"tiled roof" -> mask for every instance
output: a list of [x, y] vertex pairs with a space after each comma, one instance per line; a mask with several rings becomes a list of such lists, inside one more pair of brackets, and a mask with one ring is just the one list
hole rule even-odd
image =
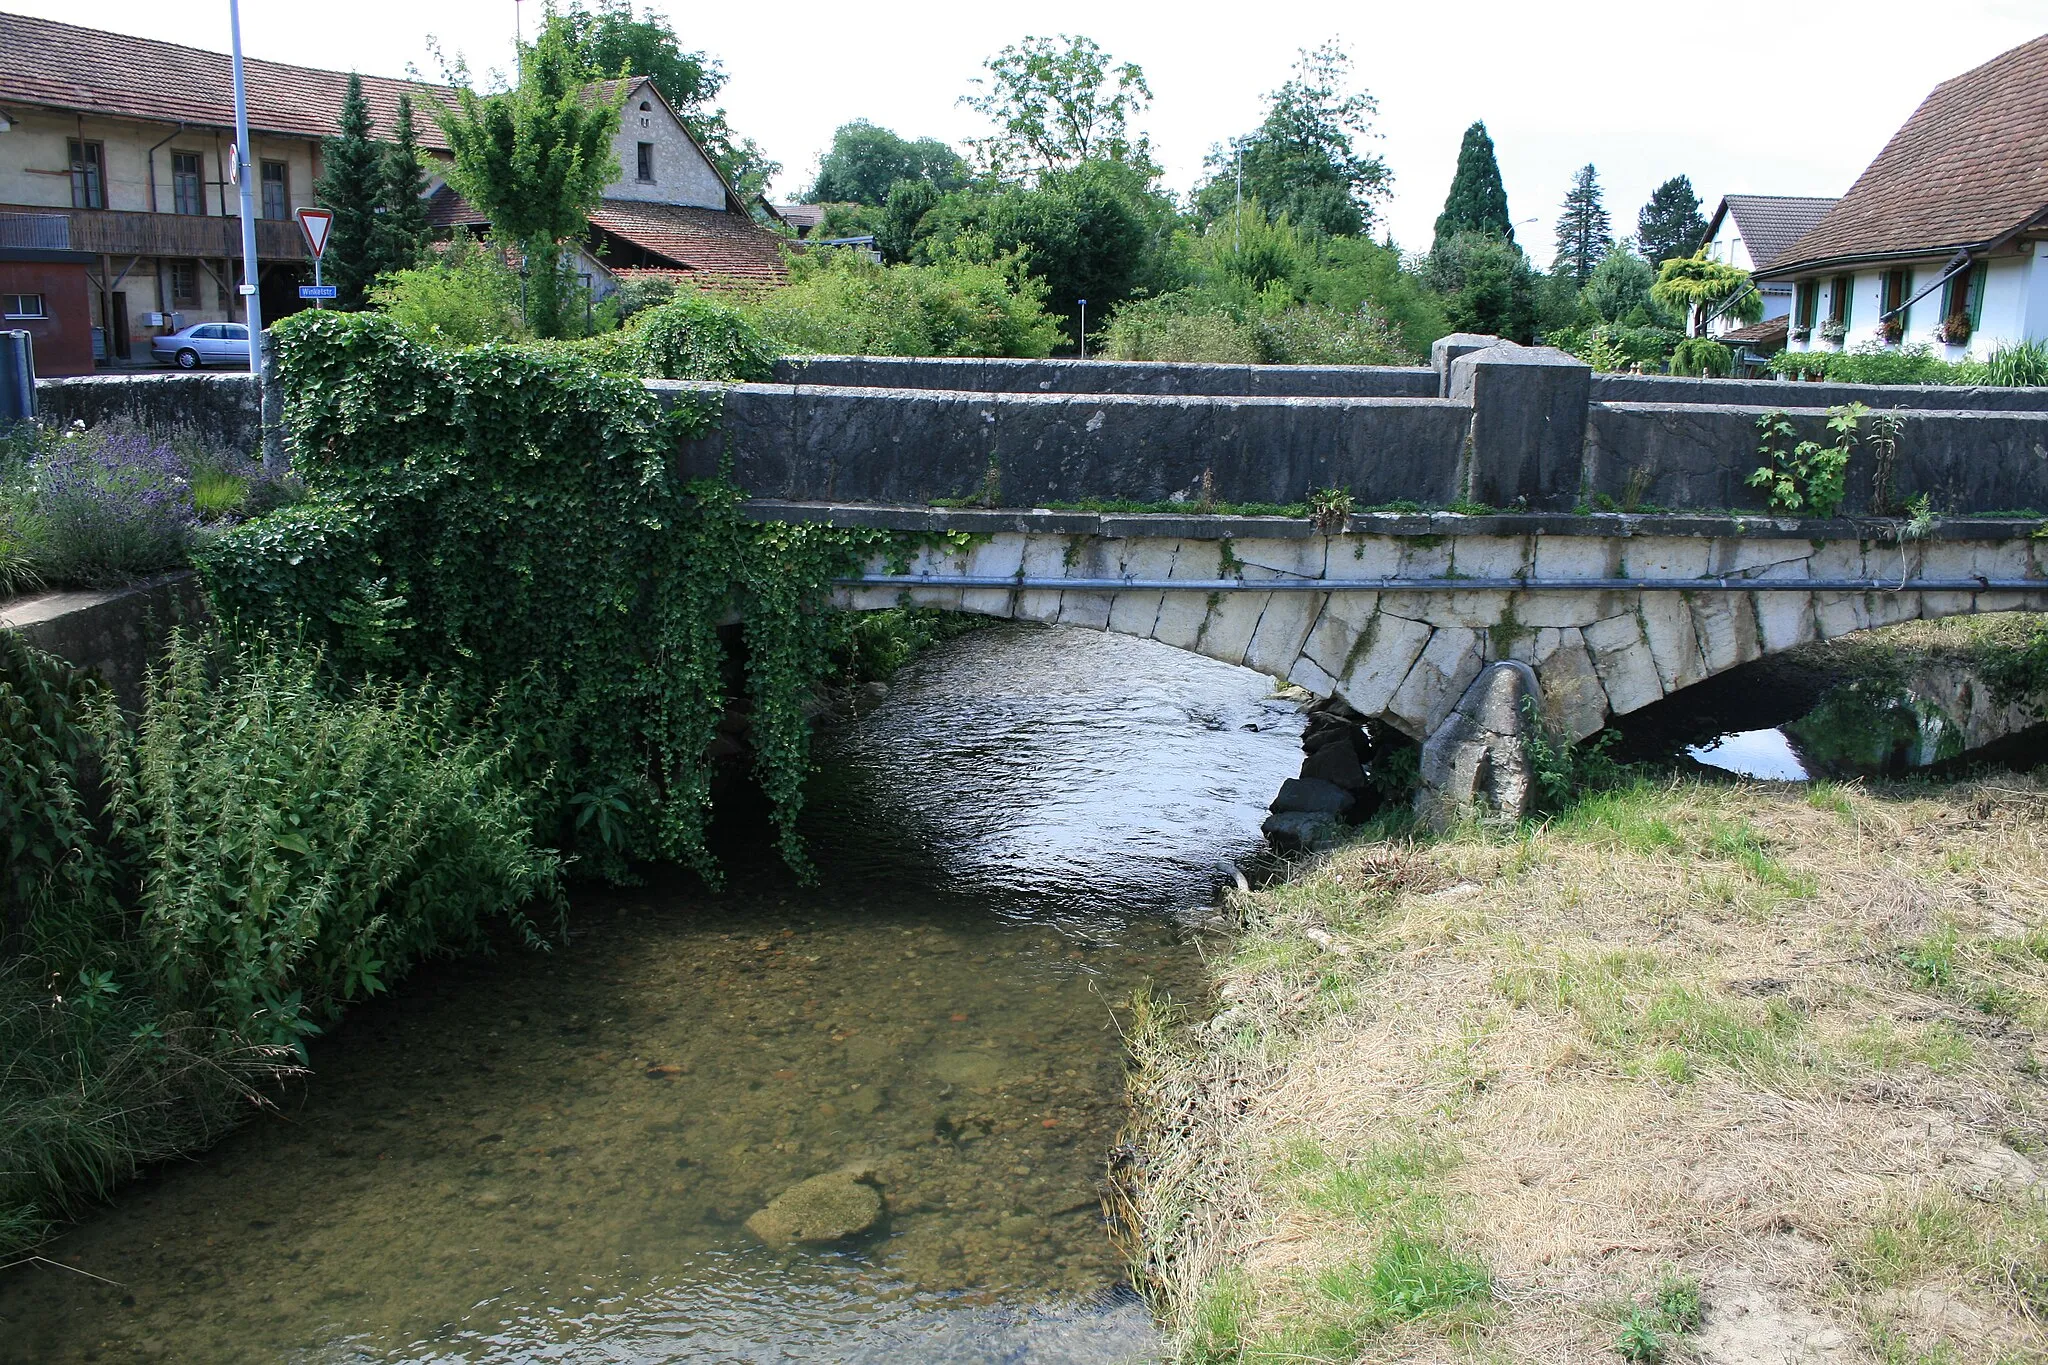
[[1943, 253], [1990, 244], [2048, 210], [2048, 36], [2044, 34], [1936, 87], [1835, 207], [1815, 227], [1772, 262], [1771, 273], [1780, 274], [1868, 257]]
[[757, 284], [780, 284], [787, 276], [781, 253], [781, 239], [741, 214], [706, 208], [605, 199], [589, 219], [594, 227], [618, 237], [693, 274], [714, 275]]
[[[620, 200], [604, 200], [590, 218], [592, 225], [671, 265], [667, 266], [614, 268], [623, 279], [647, 273], [676, 274], [704, 282], [707, 275], [742, 284], [781, 284], [786, 276], [778, 238], [742, 214], [717, 209]], [[443, 186], [428, 200], [429, 222], [436, 227], [485, 226], [487, 219], [451, 188]]]
[[1732, 216], [1755, 270], [1762, 270], [1821, 221], [1838, 200], [1830, 197], [1805, 197], [1731, 194], [1724, 197], [1722, 210], [1717, 211], [1715, 228], [1722, 212]]
[[[0, 14], [0, 103], [30, 104], [89, 113], [226, 128], [234, 127], [231, 62], [227, 54], [14, 14]], [[245, 57], [248, 115], [252, 131], [307, 137], [331, 137], [337, 129], [348, 74]], [[416, 132], [424, 148], [445, 152], [447, 144], [432, 116], [433, 103], [453, 105], [455, 95], [450, 87], [365, 75], [361, 79], [377, 136], [395, 136], [397, 99], [402, 92], [414, 95]]]
[[1782, 346], [1788, 339], [1789, 315], [1781, 316], [1720, 334], [1713, 339], [1726, 343], [1759, 347]]
[[781, 218], [792, 227], [801, 228], [815, 227], [824, 216], [825, 206], [812, 204], [780, 204], [772, 206]]

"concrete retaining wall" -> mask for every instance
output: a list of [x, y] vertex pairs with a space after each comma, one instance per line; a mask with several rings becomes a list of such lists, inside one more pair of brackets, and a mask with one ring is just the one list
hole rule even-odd
[[787, 384], [1006, 393], [1365, 398], [1439, 396], [1439, 380], [1430, 367], [1333, 366], [1284, 366], [1057, 360], [907, 358], [885, 357], [790, 357], [777, 362], [775, 382]]
[[262, 442], [262, 424], [254, 378], [245, 372], [110, 375], [37, 380], [38, 413], [45, 421], [67, 425], [77, 421], [91, 427], [114, 421], [155, 431], [194, 433], [214, 448], [256, 456]]
[[96, 671], [114, 690], [123, 707], [140, 711], [147, 670], [159, 655], [172, 627], [202, 619], [205, 610], [196, 577], [187, 572], [121, 588], [51, 593], [0, 604], [0, 628], [15, 630], [33, 645], [85, 669]]
[[[913, 503], [991, 497], [1000, 505], [1029, 506], [1097, 499], [1152, 501], [1201, 498], [1204, 491], [1225, 502], [1299, 502], [1316, 488], [1344, 487], [1366, 505], [1403, 500], [1440, 505], [1458, 497], [1460, 458], [1471, 417], [1466, 405], [1438, 399], [1331, 399], [1101, 395], [1007, 394], [743, 384], [725, 390], [724, 430], [687, 451], [684, 467], [693, 477], [712, 473], [729, 453], [736, 482], [756, 497]], [[669, 392], [694, 386], [656, 384]]]

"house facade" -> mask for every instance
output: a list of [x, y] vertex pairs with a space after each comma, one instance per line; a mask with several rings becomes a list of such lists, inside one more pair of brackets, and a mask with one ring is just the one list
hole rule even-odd
[[[232, 181], [234, 126], [230, 59], [226, 54], [13, 14], [0, 17], [0, 181], [0, 247], [63, 252], [83, 264], [93, 353], [102, 364], [149, 360], [150, 337], [203, 321], [244, 321], [239, 189]], [[686, 277], [726, 279], [732, 271], [765, 284], [782, 278], [778, 240], [723, 181], [681, 121], [644, 79], [632, 84], [614, 147], [621, 169], [594, 221], [583, 267], [600, 293], [609, 286], [611, 257]], [[337, 132], [348, 74], [249, 58], [244, 66], [256, 188], [258, 284], [266, 321], [301, 309], [296, 286], [311, 282], [311, 263], [293, 213], [315, 203], [324, 140]], [[412, 95], [435, 219], [453, 227], [469, 212], [436, 172], [450, 157], [432, 111], [456, 100], [451, 87], [364, 75], [362, 84], [376, 138], [394, 138], [399, 95]]]
[[[1711, 260], [1754, 274], [1766, 268], [1816, 224], [1837, 201], [1830, 198], [1754, 195], [1724, 195], [1709, 221], [1706, 252]], [[1766, 323], [1791, 313], [1794, 288], [1785, 282], [1764, 282], [1756, 285], [1764, 306], [1759, 323]], [[1708, 333], [1717, 337], [1742, 328], [1739, 319], [1724, 317], [1710, 320]]]
[[1794, 350], [1927, 346], [1946, 359], [1983, 358], [2004, 344], [2048, 340], [2048, 200], [2048, 34], [1937, 86], [1851, 188], [1812, 228], [1756, 274], [1760, 286], [1790, 288], [1789, 345]]

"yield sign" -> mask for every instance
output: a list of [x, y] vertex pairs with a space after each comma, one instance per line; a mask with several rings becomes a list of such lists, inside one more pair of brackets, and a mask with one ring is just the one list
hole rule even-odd
[[333, 216], [332, 211], [316, 208], [299, 208], [296, 213], [297, 219], [311, 251], [316, 260], [323, 255]]

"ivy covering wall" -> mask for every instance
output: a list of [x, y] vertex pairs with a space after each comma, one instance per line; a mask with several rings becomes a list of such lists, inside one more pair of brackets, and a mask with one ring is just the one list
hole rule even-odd
[[[730, 482], [677, 477], [679, 445], [716, 429], [716, 395], [688, 397], [667, 410], [637, 379], [600, 373], [578, 358], [510, 345], [446, 351], [419, 343], [376, 314], [305, 313], [281, 323], [274, 334], [294, 462], [308, 497], [269, 518], [230, 530], [202, 554], [201, 570], [229, 630], [273, 629], [308, 639], [346, 671], [428, 679], [455, 695], [466, 712], [511, 734], [533, 780], [551, 794], [558, 844], [616, 876], [627, 856], [686, 860], [715, 876], [704, 850], [711, 789], [705, 755], [736, 686], [747, 693], [758, 778], [773, 803], [787, 857], [802, 867], [795, 826], [808, 759], [807, 699], [828, 665], [834, 628], [825, 609], [830, 579], [850, 570], [882, 534], [746, 521]], [[737, 619], [745, 635], [744, 681], [730, 681], [719, 627]]]

